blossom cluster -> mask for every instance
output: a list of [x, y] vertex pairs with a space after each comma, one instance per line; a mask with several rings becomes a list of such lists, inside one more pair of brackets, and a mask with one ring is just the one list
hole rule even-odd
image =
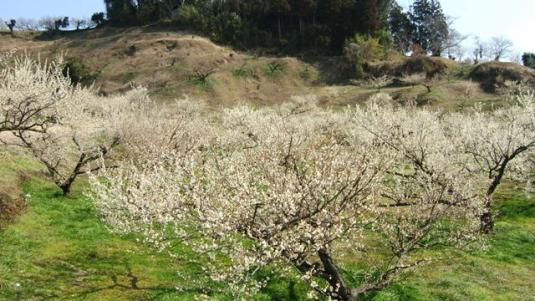
[[[164, 251], [174, 241], [182, 241], [210, 259], [206, 270], [214, 279], [227, 282], [242, 298], [262, 286], [252, 274], [270, 264], [300, 273], [314, 292], [339, 300], [349, 300], [367, 292], [385, 287], [401, 272], [421, 264], [421, 249], [444, 245], [463, 246], [479, 238], [482, 225], [487, 223], [488, 206], [497, 186], [506, 177], [526, 168], [535, 148], [535, 100], [530, 92], [516, 97], [507, 107], [491, 111], [476, 108], [460, 113], [412, 107], [397, 106], [385, 95], [375, 95], [368, 105], [339, 111], [318, 108], [309, 96], [278, 107], [258, 108], [243, 106], [210, 113], [184, 101], [155, 121], [152, 116], [142, 124], [144, 138], [131, 140], [138, 155], [123, 161], [118, 169], [107, 169], [92, 178], [93, 196], [103, 217], [117, 231], [143, 233], [147, 242]], [[370, 277], [357, 286], [347, 283], [342, 272], [344, 252], [371, 252], [379, 247], [385, 258], [377, 267], [380, 277]]]

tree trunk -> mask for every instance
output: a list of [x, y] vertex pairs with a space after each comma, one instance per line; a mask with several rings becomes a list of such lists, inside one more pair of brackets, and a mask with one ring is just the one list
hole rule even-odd
[[63, 193], [64, 196], [68, 195], [71, 191], [71, 188], [73, 184], [77, 177], [78, 173], [79, 172], [75, 172], [66, 180], [62, 183], [58, 183], [58, 185], [61, 189]]
[[71, 190], [72, 182], [68, 182], [66, 183], [65, 183], [61, 185], [60, 186], [60, 187], [62, 191], [64, 196], [68, 195], [69, 194]]
[[484, 211], [482, 215], [480, 217], [480, 231], [485, 234], [490, 234], [493, 232], [494, 228], [494, 220], [491, 207], [492, 205], [492, 196], [487, 196], [484, 206]]
[[301, 48], [304, 44], [304, 22], [303, 17], [300, 16], [299, 19], [299, 31], [301, 39]]
[[501, 182], [502, 179], [505, 173], [506, 168], [508, 164], [519, 152], [517, 153], [518, 149], [513, 155], [504, 159], [502, 163], [499, 167], [497, 173], [493, 178], [487, 190], [484, 206], [484, 210], [480, 218], [480, 229], [481, 233], [488, 234], [492, 234], [494, 227], [494, 220], [492, 212], [492, 208], [493, 196]]
[[282, 16], [278, 15], [278, 34], [279, 42], [281, 41], [282, 37], [281, 19], [281, 17]]
[[323, 249], [318, 251], [318, 255], [321, 261], [327, 275], [330, 275], [327, 280], [337, 295], [331, 296], [337, 300], [346, 301], [356, 301], [357, 297], [353, 294], [351, 289], [347, 285], [341, 272], [334, 262], [330, 254], [327, 250]]

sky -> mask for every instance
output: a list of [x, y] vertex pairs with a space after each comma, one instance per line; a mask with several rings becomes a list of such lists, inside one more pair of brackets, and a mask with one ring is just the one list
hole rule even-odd
[[33, 18], [38, 19], [42, 17], [51, 16], [87, 17], [89, 17], [95, 12], [100, 11], [104, 11], [104, 5], [102, 0], [0, 0], [0, 18], [4, 19], [17, 18]]
[[[513, 41], [515, 48], [514, 52], [520, 53], [525, 52], [535, 52], [535, 35], [532, 33], [535, 28], [535, 0], [442, 0], [441, 3], [445, 14], [455, 18], [454, 26], [460, 33], [474, 37], [479, 37], [483, 40], [487, 40], [497, 36], [504, 36]], [[398, 0], [398, 3], [407, 8], [412, 1], [408, 0]], [[473, 38], [466, 41], [469, 46], [473, 44]]]
[[[515, 52], [535, 52], [535, 35], [531, 34], [535, 27], [535, 0], [442, 0], [441, 3], [446, 14], [456, 18], [455, 28], [464, 35], [479, 36], [483, 41], [495, 36], [504, 36], [512, 40], [515, 46]], [[45, 16], [65, 16], [76, 17], [89, 16], [96, 11], [104, 11], [103, 0], [0, 0], [0, 18], [4, 19], [17, 18], [39, 18]], [[397, 0], [403, 7], [408, 7], [413, 0]], [[470, 45], [471, 40], [466, 43]]]

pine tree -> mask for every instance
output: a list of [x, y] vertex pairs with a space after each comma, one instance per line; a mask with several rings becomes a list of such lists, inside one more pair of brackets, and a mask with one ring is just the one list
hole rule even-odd
[[282, 38], [282, 24], [281, 20], [283, 16], [288, 14], [291, 10], [291, 8], [290, 3], [286, 0], [272, 0], [271, 3], [271, 9], [277, 16], [277, 24], [278, 36], [279, 42]]
[[535, 69], [535, 54], [533, 53], [524, 53], [522, 57], [522, 59], [524, 66], [534, 69]]
[[137, 8], [132, 0], [104, 0], [106, 8], [107, 16], [108, 20], [113, 24], [118, 25], [127, 25], [132, 24], [136, 22], [136, 14]]
[[291, 6], [294, 14], [297, 15], [299, 24], [299, 32], [301, 36], [302, 38], [304, 34], [305, 20], [306, 16], [313, 10], [316, 4], [316, 0], [293, 0]]
[[449, 30], [447, 21], [446, 17], [438, 0], [431, 0], [431, 11], [432, 21], [430, 24], [429, 51], [430, 50], [433, 56], [441, 56], [445, 48], [449, 35]]
[[410, 18], [413, 25], [413, 42], [420, 45], [424, 51], [429, 52], [435, 56], [440, 56], [444, 49], [444, 45], [448, 37], [448, 25], [440, 4], [439, 0], [416, 0], [411, 7]]
[[398, 4], [394, 3], [390, 12], [389, 25], [392, 38], [395, 48], [403, 53], [409, 52], [411, 47], [413, 31], [413, 26], [410, 19], [408, 14], [403, 11], [402, 7]]
[[357, 9], [359, 13], [359, 32], [360, 32], [369, 36], [375, 36], [379, 29], [381, 24], [378, 6], [378, 0], [359, 0], [357, 5]]

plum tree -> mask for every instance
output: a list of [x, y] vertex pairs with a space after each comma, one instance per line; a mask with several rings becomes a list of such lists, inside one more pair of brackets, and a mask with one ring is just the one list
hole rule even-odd
[[48, 63], [41, 63], [29, 57], [20, 57], [1, 71], [0, 97], [1, 105], [0, 130], [10, 133], [17, 138], [15, 143], [12, 138], [8, 143], [28, 149], [46, 168], [54, 182], [61, 188], [64, 194], [68, 194], [75, 179], [86, 172], [98, 170], [101, 166], [100, 159], [109, 157], [112, 149], [118, 145], [121, 137], [120, 126], [121, 122], [128, 119], [146, 99], [146, 90], [140, 89], [134, 90], [124, 95], [120, 95], [110, 98], [99, 97], [93, 90], [80, 87], [73, 87], [69, 78], [64, 77], [62, 73], [62, 58]]
[[[92, 179], [94, 198], [103, 217], [119, 232], [143, 232], [147, 242], [160, 249], [166, 249], [171, 241], [178, 239], [188, 243], [200, 254], [208, 254], [206, 270], [216, 280], [225, 281], [236, 293], [238, 298], [246, 298], [262, 286], [263, 282], [252, 276], [265, 265], [273, 265], [299, 273], [303, 281], [309, 284], [312, 292], [337, 300], [355, 300], [372, 291], [384, 289], [400, 274], [423, 263], [422, 250], [443, 245], [462, 246], [479, 238], [480, 218], [484, 212], [487, 198], [481, 191], [481, 178], [469, 169], [472, 157], [452, 142], [453, 134], [466, 128], [453, 128], [456, 115], [413, 108], [399, 108], [371, 103], [368, 107], [341, 112], [326, 111], [318, 108], [286, 105], [278, 108], [252, 109], [244, 106], [226, 110], [216, 117], [198, 116], [184, 121], [183, 131], [195, 128], [199, 132], [183, 142], [191, 147], [173, 148], [146, 156], [143, 162], [128, 161], [116, 169], [104, 170]], [[380, 245], [382, 252], [381, 260], [363, 262], [373, 267], [375, 272], [357, 283], [345, 277], [343, 254], [350, 251], [365, 254]], [[205, 136], [202, 128], [210, 120], [217, 120]], [[212, 136], [201, 144], [195, 137]], [[488, 122], [498, 122], [491, 117]]]

